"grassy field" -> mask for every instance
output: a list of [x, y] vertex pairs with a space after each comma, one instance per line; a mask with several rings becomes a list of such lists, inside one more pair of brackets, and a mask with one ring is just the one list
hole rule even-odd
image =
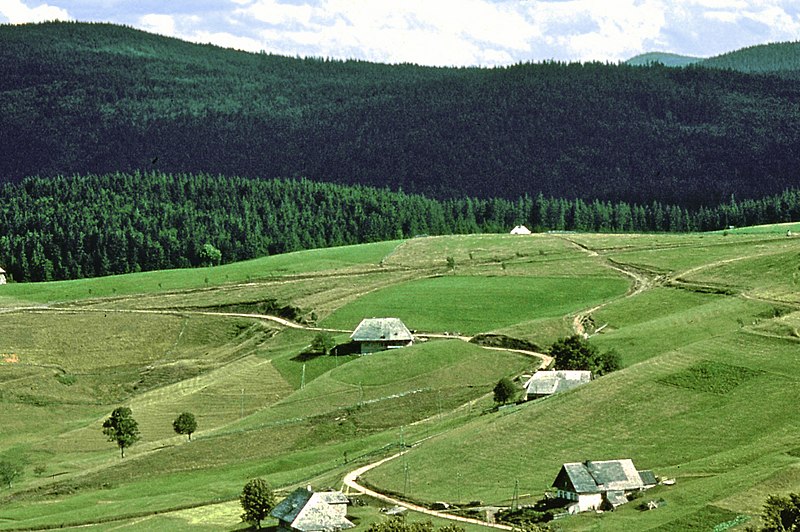
[[471, 334], [490, 331], [529, 320], [561, 316], [626, 293], [629, 282], [622, 277], [590, 278], [577, 277], [459, 276], [438, 277], [407, 282], [369, 293], [335, 312], [321, 323], [333, 327], [352, 327], [365, 317], [386, 316], [400, 317], [410, 328], [428, 332], [450, 331]]
[[272, 256], [215, 267], [147, 272], [130, 275], [122, 275], [91, 279], [30, 284], [11, 284], [4, 286], [0, 298], [0, 303], [5, 307], [81, 300], [137, 294], [146, 294], [209, 288], [281, 277], [319, 272], [346, 271], [367, 266], [376, 266], [399, 245], [399, 240], [364, 245], [302, 251], [290, 254]]
[[[631, 503], [613, 513], [575, 516], [558, 522], [562, 530], [703, 530], [754, 523], [767, 494], [800, 491], [800, 416], [790, 407], [800, 400], [800, 303], [796, 295], [800, 241], [786, 236], [786, 225], [692, 235], [475, 235], [424, 238], [296, 253], [206, 269], [146, 273], [62, 283], [13, 284], [0, 287], [0, 458], [24, 464], [24, 473], [11, 489], [0, 489], [0, 529], [32, 529], [65, 525], [135, 530], [242, 529], [236, 497], [248, 478], [261, 475], [283, 491], [304, 484], [339, 487], [346, 471], [394, 453], [402, 442], [420, 442], [404, 459], [391, 461], [365, 475], [370, 484], [427, 502], [481, 500], [488, 504], [509, 505], [518, 480], [522, 502], [537, 500], [550, 485], [563, 462], [631, 457], [638, 466], [679, 481], [645, 495], [669, 503], [653, 512], [641, 512]], [[350, 330], [365, 316], [398, 316], [414, 329], [432, 332], [498, 332], [544, 345], [573, 332], [573, 317], [586, 314], [599, 333], [589, 339], [600, 349], [620, 352], [624, 369], [563, 394], [494, 412], [490, 389], [501, 377], [531, 373], [540, 359], [506, 351], [489, 351], [459, 340], [432, 340], [401, 350], [366, 356], [324, 356], [309, 351], [315, 330], [291, 329], [265, 318], [230, 315], [288, 313], [304, 322]], [[100, 432], [102, 421], [120, 403], [131, 407], [143, 437], [122, 458]], [[195, 413], [200, 424], [191, 444], [172, 431], [171, 422], [183, 410]], [[352, 509], [362, 527], [383, 517], [372, 504]], [[348, 343], [348, 332], [334, 333], [337, 344]]]

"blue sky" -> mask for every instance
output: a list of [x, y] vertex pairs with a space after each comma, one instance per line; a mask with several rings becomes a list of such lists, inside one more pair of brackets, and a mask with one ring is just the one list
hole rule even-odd
[[209, 43], [250, 51], [263, 51], [292, 56], [312, 56], [344, 59], [355, 58], [379, 62], [450, 66], [475, 65], [488, 66], [547, 60], [617, 62], [647, 51], [662, 51], [705, 57], [756, 44], [800, 40], [800, 1], [796, 0], [171, 0], [0, 0], [0, 23], [21, 23], [55, 19], [114, 22], [195, 42]]

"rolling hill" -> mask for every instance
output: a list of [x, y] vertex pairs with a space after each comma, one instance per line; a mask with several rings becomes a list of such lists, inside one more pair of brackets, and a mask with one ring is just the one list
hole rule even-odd
[[684, 67], [692, 65], [710, 68], [736, 71], [745, 73], [766, 74], [795, 79], [800, 75], [800, 42], [782, 42], [752, 46], [707, 58], [686, 56], [677, 54], [658, 52], [652, 52], [638, 55], [625, 61], [626, 65], [645, 66], [652, 65], [657, 63], [669, 67]]
[[304, 177], [316, 181], [368, 185], [436, 197], [518, 198], [522, 195], [649, 203], [655, 200], [684, 207], [712, 206], [735, 198], [759, 198], [796, 185], [798, 132], [797, 85], [793, 80], [706, 68], [672, 69], [601, 64], [521, 64], [499, 69], [441, 68], [293, 58], [248, 53], [183, 42], [123, 27], [101, 24], [51, 23], [0, 27], [0, 139], [5, 155], [0, 162], [0, 181], [19, 181], [22, 177], [158, 170], [169, 173], [205, 173], [266, 179]]
[[[624, 458], [678, 481], [646, 495], [668, 502], [656, 511], [640, 512], [633, 503], [605, 515], [583, 515], [558, 521], [563, 530], [707, 530], [728, 522], [755, 523], [766, 495], [799, 491], [797, 417], [788, 405], [796, 404], [798, 304], [796, 274], [797, 224], [680, 235], [545, 234], [528, 236], [474, 235], [424, 238], [301, 252], [199, 270], [151, 272], [67, 282], [15, 284], [0, 286], [0, 459], [24, 464], [24, 475], [0, 494], [0, 531], [63, 526], [122, 526], [133, 530], [238, 528], [237, 495], [248, 478], [261, 475], [284, 491], [298, 485], [339, 486], [344, 473], [414, 444], [408, 453], [365, 474], [372, 487], [426, 503], [482, 501], [489, 505], [509, 505], [517, 480], [521, 502], [535, 501], [548, 487], [562, 462]], [[545, 347], [581, 323], [597, 347], [618, 351], [624, 368], [562, 395], [494, 411], [490, 391], [499, 378], [531, 372], [542, 360], [512, 351], [491, 350], [447, 336], [407, 348], [364, 357], [309, 354], [308, 347], [317, 331], [270, 318], [262, 310], [278, 306], [301, 309], [306, 322], [332, 328], [337, 343], [344, 343], [359, 317], [394, 313], [419, 332], [497, 332]], [[144, 439], [127, 450], [125, 460], [100, 432], [101, 421], [120, 403], [131, 407]], [[172, 432], [171, 419], [186, 410], [196, 413], [200, 426], [191, 443]], [[384, 518], [370, 502], [353, 510], [362, 526]], [[533, 305], [514, 304], [520, 295]]]
[[650, 52], [635, 56], [625, 61], [626, 64], [634, 66], [648, 66], [657, 63], [670, 67], [681, 67], [704, 62], [703, 58], [663, 52]]

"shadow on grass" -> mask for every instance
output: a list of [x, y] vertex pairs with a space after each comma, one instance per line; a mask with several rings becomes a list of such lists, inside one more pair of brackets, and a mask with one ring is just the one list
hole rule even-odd
[[[346, 343], [337, 345], [330, 350], [328, 355], [333, 356], [344, 356], [356, 354], [360, 354], [360, 349], [359, 344], [352, 342], [348, 342]], [[327, 355], [321, 352], [315, 351], [307, 351], [300, 353], [291, 358], [292, 361], [305, 362]]]

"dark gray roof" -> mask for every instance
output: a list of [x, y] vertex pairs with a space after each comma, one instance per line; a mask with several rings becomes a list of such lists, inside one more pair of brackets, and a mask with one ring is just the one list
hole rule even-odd
[[387, 341], [409, 341], [413, 340], [413, 336], [400, 319], [396, 318], [369, 318], [361, 321], [361, 322], [351, 336], [351, 339], [355, 341], [373, 341], [378, 342]]
[[547, 395], [562, 392], [576, 387], [591, 381], [591, 372], [579, 370], [551, 370], [549, 371], [537, 371], [528, 381], [525, 386], [528, 395]]
[[[631, 459], [624, 459], [620, 460], [598, 461], [590, 461], [564, 464], [561, 471], [565, 473], [576, 493], [598, 493], [608, 491], [625, 491], [639, 489], [646, 487], [641, 478]], [[562, 477], [561, 472], [556, 482]]]
[[658, 482], [653, 471], [651, 470], [640, 470], [638, 472], [645, 486], [655, 486]]
[[333, 532], [354, 527], [352, 523], [344, 517], [346, 511], [339, 510], [333, 506], [347, 504], [348, 500], [346, 496], [340, 492], [319, 492], [315, 493], [306, 488], [298, 488], [272, 510], [271, 516], [288, 523], [291, 528], [303, 532]]

